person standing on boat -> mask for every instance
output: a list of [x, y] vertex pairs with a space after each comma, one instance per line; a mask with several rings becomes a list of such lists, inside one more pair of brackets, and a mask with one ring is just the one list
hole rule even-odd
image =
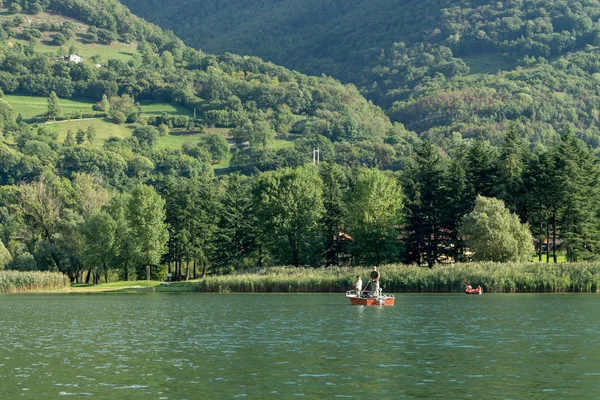
[[356, 292], [358, 297], [362, 296], [361, 295], [362, 285], [363, 283], [361, 278], [360, 275], [358, 275], [356, 276], [357, 280], [355, 284]]
[[374, 295], [374, 296], [378, 296], [379, 295], [380, 285], [380, 281], [379, 283], [380, 278], [380, 274], [375, 265], [372, 269], [370, 276], [370, 280]]

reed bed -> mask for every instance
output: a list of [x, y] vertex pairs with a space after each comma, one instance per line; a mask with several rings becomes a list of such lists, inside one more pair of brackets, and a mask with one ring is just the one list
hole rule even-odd
[[8, 293], [34, 291], [63, 290], [70, 288], [69, 278], [61, 273], [35, 271], [25, 272], [8, 270], [6, 271], [0, 271], [0, 293]]
[[[598, 292], [600, 288], [600, 263], [561, 263], [555, 264], [533, 263], [467, 263], [448, 265], [440, 265], [432, 268], [403, 265], [388, 265], [380, 267], [382, 288], [387, 292], [427, 292], [447, 293], [462, 292], [468, 282], [474, 287], [481, 285], [485, 292], [505, 293], [544, 292]], [[285, 292], [289, 293], [310, 292], [342, 292], [353, 289], [356, 275], [360, 275], [366, 284], [371, 268], [337, 268], [315, 269], [288, 267], [274, 267], [247, 273], [237, 273], [232, 275], [209, 277], [199, 282], [197, 290], [203, 292]]]

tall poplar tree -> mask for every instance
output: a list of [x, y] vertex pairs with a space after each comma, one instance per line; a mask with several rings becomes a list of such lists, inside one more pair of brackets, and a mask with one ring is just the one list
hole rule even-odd
[[321, 222], [323, 231], [324, 243], [324, 250], [325, 266], [340, 264], [339, 256], [344, 250], [345, 237], [342, 233], [344, 228], [344, 195], [341, 182], [345, 179], [342, 169], [336, 164], [328, 162], [321, 164], [319, 173], [323, 182], [323, 200], [324, 210], [323, 217]]
[[140, 184], [132, 189], [127, 207], [126, 214], [129, 225], [134, 254], [137, 261], [138, 266], [150, 269], [151, 265], [156, 265], [161, 261], [161, 256], [165, 253], [168, 236], [167, 227], [165, 223], [165, 201], [152, 187]]
[[47, 102], [47, 113], [48, 117], [54, 119], [54, 120], [62, 114], [62, 109], [60, 105], [59, 100], [55, 92], [53, 91], [52, 91], [49, 96]]
[[354, 264], [359, 265], [365, 264], [372, 265], [379, 265], [386, 262], [391, 262], [397, 259], [399, 255], [399, 228], [403, 222], [404, 198], [401, 187], [393, 178], [386, 176], [384, 172], [376, 169], [364, 169], [359, 171], [357, 178], [348, 194], [347, 207], [347, 230], [354, 241], [352, 248], [353, 260]]

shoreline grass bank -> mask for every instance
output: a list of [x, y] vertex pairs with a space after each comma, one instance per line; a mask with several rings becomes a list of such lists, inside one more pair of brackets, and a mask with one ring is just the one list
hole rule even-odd
[[[398, 293], [462, 293], [467, 282], [474, 286], [481, 285], [485, 292], [501, 293], [554, 292], [598, 292], [600, 288], [600, 263], [563, 263], [555, 264], [533, 263], [488, 263], [468, 263], [449, 265], [439, 265], [434, 268], [400, 265], [388, 265], [380, 267], [382, 288], [385, 292]], [[233, 275], [209, 277], [199, 282], [198, 292], [273, 292], [288, 293], [311, 292], [344, 292], [352, 289], [358, 274], [366, 284], [370, 272], [370, 268], [345, 268], [311, 269], [288, 267], [275, 267], [252, 273], [238, 273]]]
[[68, 290], [70, 286], [69, 278], [61, 273], [53, 272], [31, 271], [24, 272], [7, 270], [8, 271], [0, 271], [0, 293], [30, 292], [47, 291], [59, 291]]
[[[210, 276], [206, 278], [181, 282], [173, 282], [169, 285], [156, 281], [124, 281], [95, 285], [78, 284], [70, 286], [67, 277], [59, 273], [38, 272], [0, 271], [0, 293], [23, 292], [118, 293], [178, 292], [247, 293], [342, 293], [353, 288], [357, 274], [367, 283], [371, 268], [364, 267], [339, 267], [325, 269], [321, 268], [272, 267], [255, 271], [222, 276]], [[481, 285], [486, 293], [544, 293], [567, 292], [596, 293], [600, 291], [600, 263], [487, 263], [440, 265], [433, 268], [399, 265], [380, 266], [382, 288], [388, 293], [462, 293], [467, 282], [473, 286]]]

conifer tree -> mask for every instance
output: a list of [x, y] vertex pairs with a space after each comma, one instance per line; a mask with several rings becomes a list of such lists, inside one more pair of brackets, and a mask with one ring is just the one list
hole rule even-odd
[[473, 209], [475, 197], [474, 190], [470, 184], [467, 177], [467, 162], [468, 150], [466, 146], [461, 144], [453, 151], [452, 158], [444, 177], [444, 203], [442, 211], [443, 226], [447, 234], [446, 253], [456, 261], [464, 261], [462, 240], [458, 232], [459, 224], [463, 217]]
[[599, 193], [599, 181], [600, 175], [596, 158], [588, 147], [568, 130], [557, 145], [555, 166], [557, 173], [557, 195], [560, 202], [559, 219], [560, 238], [564, 241], [569, 261], [575, 261], [596, 258], [600, 250], [600, 227], [598, 220], [600, 208], [597, 201], [597, 197]]
[[523, 181], [523, 175], [527, 162], [528, 154], [527, 149], [515, 126], [511, 125], [506, 133], [497, 163], [497, 174], [493, 192], [496, 198], [503, 200], [506, 206], [510, 211], [518, 214], [523, 222], [526, 220], [526, 188]]
[[447, 238], [447, 233], [443, 228], [445, 203], [443, 190], [444, 178], [441, 159], [438, 150], [432, 142], [424, 141], [416, 153], [414, 165], [409, 173], [410, 179], [407, 190], [408, 194], [408, 213], [406, 229], [407, 233], [407, 258], [409, 262], [416, 262], [420, 265], [424, 261], [431, 269], [444, 252], [441, 247]]

